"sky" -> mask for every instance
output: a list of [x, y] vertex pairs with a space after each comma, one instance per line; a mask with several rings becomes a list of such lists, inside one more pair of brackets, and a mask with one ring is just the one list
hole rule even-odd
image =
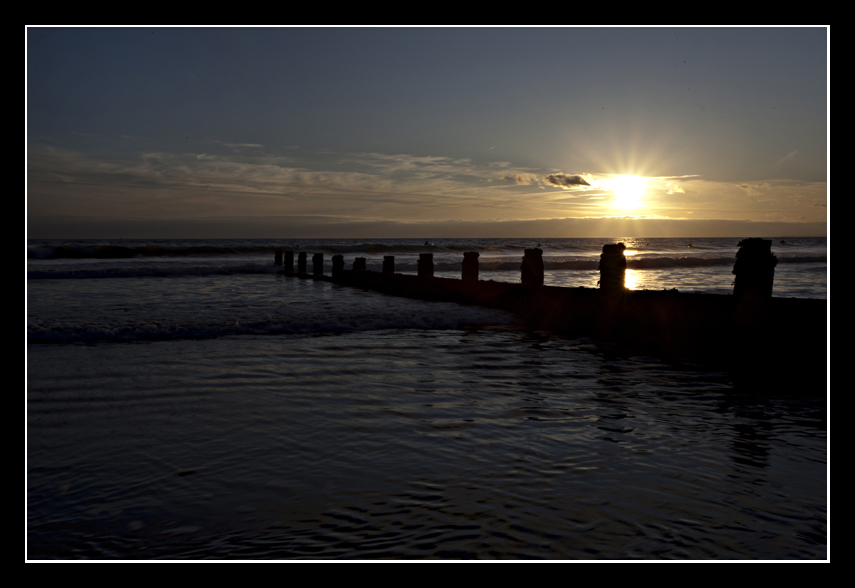
[[28, 238], [546, 237], [769, 236], [819, 236], [828, 234], [828, 85], [829, 30], [825, 27], [771, 28], [78, 28], [30, 27], [26, 29], [26, 218]]

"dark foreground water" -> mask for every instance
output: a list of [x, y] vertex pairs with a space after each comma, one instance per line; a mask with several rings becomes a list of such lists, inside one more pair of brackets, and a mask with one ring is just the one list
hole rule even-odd
[[29, 403], [28, 549], [30, 558], [468, 558], [629, 559], [633, 558], [826, 559], [826, 419], [823, 399], [733, 397], [724, 375], [672, 368], [649, 358], [612, 355], [588, 342], [519, 332], [509, 326], [436, 331], [397, 330], [300, 337], [271, 336], [93, 346], [30, 346]]

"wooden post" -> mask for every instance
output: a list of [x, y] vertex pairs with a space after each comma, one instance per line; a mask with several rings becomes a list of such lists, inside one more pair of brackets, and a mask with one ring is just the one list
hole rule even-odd
[[748, 295], [762, 299], [770, 299], [772, 295], [775, 268], [778, 260], [771, 252], [772, 241], [759, 238], [751, 238], [740, 241], [735, 263], [732, 273], [736, 276], [734, 283], [734, 296], [739, 299]]
[[779, 325], [774, 325], [771, 321], [787, 321], [785, 316], [772, 317], [770, 311], [775, 267], [778, 259], [771, 252], [771, 241], [758, 238], [750, 238], [741, 241], [732, 273], [736, 276], [734, 282], [734, 330], [736, 342], [733, 355], [731, 373], [736, 388], [752, 391], [769, 387], [775, 376], [768, 367], [776, 361], [776, 340], [765, 340], [771, 332], [784, 332]]
[[433, 253], [423, 253], [419, 254], [418, 267], [417, 273], [418, 277], [433, 277], [434, 273]]
[[362, 257], [358, 257], [354, 259], [353, 266], [353, 271], [355, 272], [366, 271], [366, 258]]
[[274, 264], [278, 266], [282, 266], [283, 260], [283, 253], [281, 250], [277, 250], [276, 252], [275, 250]]
[[298, 257], [298, 274], [307, 274], [307, 256], [306, 252], [299, 252]]
[[317, 253], [313, 255], [312, 263], [313, 261], [313, 275], [323, 275], [323, 257], [324, 257], [322, 253]]
[[778, 259], [771, 253], [771, 241], [757, 238], [741, 240], [732, 272], [736, 277], [734, 281], [735, 323], [738, 328], [750, 330], [746, 334], [758, 328], [765, 322], [772, 294], [775, 267]]
[[283, 265], [285, 273], [292, 274], [294, 270], [294, 251], [286, 251], [285, 253]]
[[382, 273], [385, 275], [393, 275], [395, 272], [395, 256], [384, 256], [383, 267]]
[[603, 246], [599, 267], [600, 275], [600, 289], [605, 292], [612, 293], [625, 292], [625, 283], [626, 259], [624, 254], [625, 246], [622, 242], [617, 244], [607, 244]]
[[464, 252], [464, 258], [462, 264], [462, 279], [465, 281], [477, 281], [479, 278], [479, 264], [478, 259], [480, 255], [478, 252]]
[[344, 262], [343, 255], [339, 255], [332, 256], [332, 273], [333, 277], [340, 275], [344, 269]]
[[542, 258], [542, 250], [538, 248], [526, 249], [524, 255], [521, 266], [521, 283], [531, 285], [543, 285], [544, 281], [544, 268]]

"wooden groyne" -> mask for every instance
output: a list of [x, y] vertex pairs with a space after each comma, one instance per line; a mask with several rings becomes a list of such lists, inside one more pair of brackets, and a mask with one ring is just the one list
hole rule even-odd
[[775, 298], [771, 296], [776, 259], [771, 253], [771, 240], [747, 239], [741, 242], [734, 266], [735, 284], [733, 295], [625, 289], [625, 261], [623, 244], [605, 245], [600, 260], [600, 288], [543, 286], [542, 250], [526, 250], [521, 265], [521, 284], [478, 280], [478, 252], [464, 253], [462, 279], [434, 277], [432, 253], [420, 255], [417, 276], [394, 273], [394, 256], [385, 256], [382, 272], [367, 271], [364, 257], [355, 259], [351, 270], [344, 269], [343, 256], [332, 256], [332, 276], [323, 275], [323, 255], [315, 254], [311, 276], [305, 268], [305, 253], [300, 252], [300, 264], [294, 272], [292, 252], [285, 252], [284, 275], [318, 279], [396, 296], [433, 301], [442, 301], [500, 309], [513, 313], [528, 328], [613, 342], [635, 352], [726, 369], [741, 391], [825, 394], [827, 371], [827, 300], [817, 299]]

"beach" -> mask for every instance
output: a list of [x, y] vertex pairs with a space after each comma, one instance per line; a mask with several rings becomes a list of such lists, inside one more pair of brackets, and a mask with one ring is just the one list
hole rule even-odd
[[[827, 387], [819, 373], [816, 388], [798, 396], [735, 393], [728, 373], [697, 365], [679, 364], [593, 340], [524, 329], [506, 311], [408, 299], [280, 275], [272, 259], [279, 249], [344, 255], [348, 268], [355, 257], [367, 257], [368, 269], [379, 271], [385, 255], [396, 255], [396, 271], [415, 274], [419, 252], [432, 252], [439, 277], [459, 277], [463, 251], [480, 251], [481, 280], [519, 282], [519, 260], [525, 248], [542, 246], [546, 285], [596, 288], [598, 255], [606, 239], [246, 240], [29, 241], [27, 296], [27, 552], [29, 559], [542, 559], [821, 560], [827, 558]], [[628, 287], [728, 295], [733, 292], [733, 260], [739, 239], [619, 239], [627, 244]], [[775, 237], [775, 297], [827, 298], [827, 239]], [[826, 341], [793, 341], [793, 345], [821, 345]]]

